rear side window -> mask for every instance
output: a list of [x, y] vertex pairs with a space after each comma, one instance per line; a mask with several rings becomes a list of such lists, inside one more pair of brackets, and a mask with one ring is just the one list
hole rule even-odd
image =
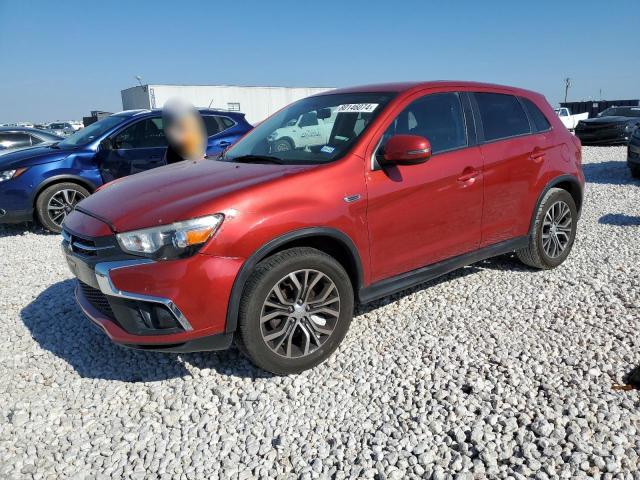
[[382, 145], [393, 135], [406, 134], [423, 136], [429, 140], [434, 154], [440, 152], [467, 146], [465, 123], [461, 103], [457, 93], [440, 93], [427, 95], [412, 102], [400, 113], [388, 128], [384, 135]]
[[203, 118], [207, 132], [207, 136], [211, 137], [234, 125], [233, 121], [225, 117], [212, 116], [208, 115], [203, 117]]
[[520, 99], [524, 104], [526, 108], [533, 123], [536, 132], [542, 132], [550, 130], [551, 126], [549, 121], [540, 109], [530, 100], [526, 98], [522, 97]]
[[161, 118], [150, 118], [138, 122], [128, 127], [117, 135], [113, 140], [114, 148], [119, 149], [152, 148], [166, 147], [167, 143], [163, 128], [163, 122]]
[[505, 94], [487, 93], [475, 93], [474, 95], [478, 106], [482, 122], [484, 133], [484, 141], [491, 141], [531, 133], [529, 122], [524, 110], [521, 104], [515, 96]]

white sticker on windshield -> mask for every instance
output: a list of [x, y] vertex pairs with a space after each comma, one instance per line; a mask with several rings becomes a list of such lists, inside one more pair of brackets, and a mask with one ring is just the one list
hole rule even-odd
[[362, 103], [360, 104], [344, 104], [337, 107], [336, 110], [337, 113], [343, 112], [358, 113], [371, 113], [376, 109], [379, 104], [375, 103]]

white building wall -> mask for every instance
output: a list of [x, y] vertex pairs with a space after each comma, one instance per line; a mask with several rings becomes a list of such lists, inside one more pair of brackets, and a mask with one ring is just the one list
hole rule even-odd
[[319, 93], [331, 90], [334, 88], [292, 87], [227, 86], [201, 85], [197, 86], [179, 85], [147, 85], [130, 88], [122, 91], [122, 103], [125, 110], [141, 108], [162, 108], [165, 102], [171, 98], [178, 97], [185, 99], [195, 106], [203, 108], [230, 109], [230, 104], [239, 104], [240, 111], [245, 113], [247, 121], [253, 124], [260, 122], [281, 108], [297, 100]]

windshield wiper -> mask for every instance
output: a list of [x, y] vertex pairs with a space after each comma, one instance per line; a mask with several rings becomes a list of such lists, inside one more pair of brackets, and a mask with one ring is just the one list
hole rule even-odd
[[259, 162], [279, 164], [285, 164], [280, 158], [274, 156], [262, 155], [251, 155], [243, 155], [232, 159], [233, 162], [244, 163], [242, 162], [250, 163], [254, 162], [259, 163]]

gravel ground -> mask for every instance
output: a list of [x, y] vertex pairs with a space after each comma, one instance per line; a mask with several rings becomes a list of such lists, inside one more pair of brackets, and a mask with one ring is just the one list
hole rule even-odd
[[0, 325], [4, 339], [0, 347], [0, 478], [393, 478], [640, 478], [640, 391], [613, 391], [640, 362], [640, 182], [631, 180], [624, 163], [624, 148], [584, 148], [587, 191], [577, 241], [567, 262], [555, 271], [537, 272], [524, 268], [510, 255], [470, 267], [360, 310], [342, 346], [326, 364], [296, 377], [272, 377], [250, 365], [236, 350], [214, 354], [173, 355], [130, 351], [113, 345], [86, 321], [72, 298], [73, 283], [59, 249], [59, 237], [20, 227], [0, 227]]

